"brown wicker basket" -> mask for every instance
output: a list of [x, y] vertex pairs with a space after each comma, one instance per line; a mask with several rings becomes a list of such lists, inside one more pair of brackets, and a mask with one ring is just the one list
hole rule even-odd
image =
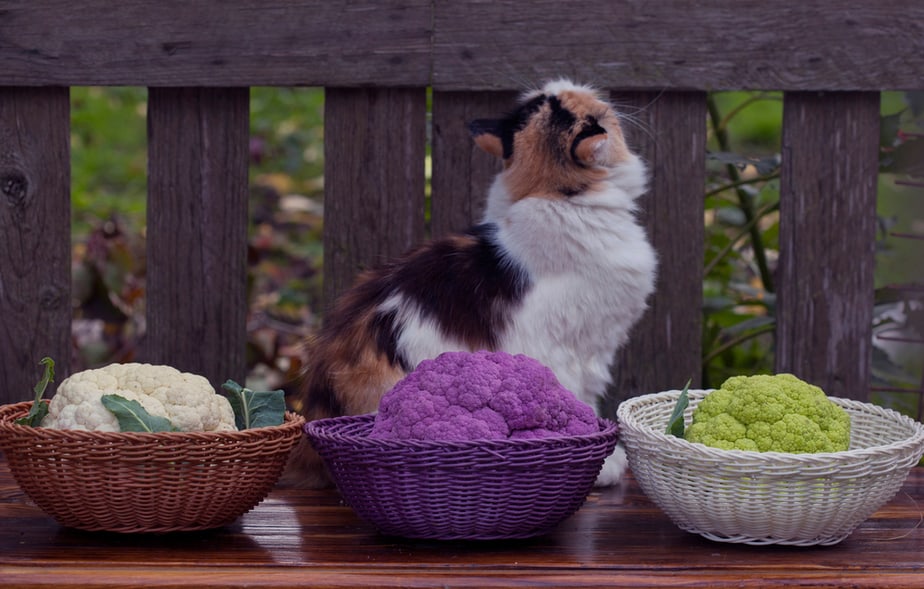
[[90, 531], [135, 532], [166, 532], [210, 529], [231, 523], [262, 501], [280, 477], [289, 453], [302, 436], [303, 418], [289, 412], [283, 425], [242, 431], [214, 432], [114, 433], [48, 429], [17, 425], [13, 422], [28, 412], [33, 402], [0, 406], [0, 448], [5, 454], [14, 478], [22, 489], [39, 507], [62, 525]]

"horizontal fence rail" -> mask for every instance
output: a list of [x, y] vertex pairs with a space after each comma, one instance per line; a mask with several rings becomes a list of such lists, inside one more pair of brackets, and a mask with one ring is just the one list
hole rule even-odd
[[841, 0], [733, 1], [540, 0], [380, 0], [219, 1], [149, 0], [6, 0], [0, 4], [0, 83], [7, 85], [263, 86], [272, 85], [432, 87], [439, 90], [515, 90], [562, 74], [608, 87], [638, 90], [685, 89], [851, 90], [918, 89], [924, 65], [924, 4], [911, 0]]
[[[147, 331], [142, 358], [202, 373], [217, 385], [229, 378], [243, 379], [246, 333], [247, 87], [261, 85], [325, 86], [325, 296], [328, 301], [348, 286], [358, 271], [398, 254], [425, 237], [425, 160], [428, 145], [427, 88], [432, 88], [429, 134], [433, 161], [430, 231], [435, 237], [463, 228], [479, 217], [496, 162], [472, 146], [464, 122], [508, 109], [517, 92], [552, 77], [569, 76], [612, 90], [615, 102], [632, 111], [644, 132], [628, 128], [630, 144], [650, 163], [651, 189], [641, 200], [642, 217], [660, 257], [659, 283], [648, 312], [616, 359], [612, 400], [698, 381], [701, 358], [706, 91], [728, 89], [785, 89], [781, 206], [777, 366], [823, 385], [830, 394], [864, 399], [869, 389], [879, 90], [920, 88], [924, 61], [924, 37], [918, 29], [924, 7], [912, 2], [843, 2], [837, 12], [819, 0], [777, 3], [605, 2], [519, 4], [514, 2], [310, 1], [280, 4], [238, 0], [219, 3], [0, 1], [0, 402], [28, 399], [41, 356], [55, 356], [62, 376], [68, 372], [70, 310], [69, 85], [127, 85], [149, 86], [148, 271]], [[895, 42], [903, 42], [903, 59], [894, 59]]]

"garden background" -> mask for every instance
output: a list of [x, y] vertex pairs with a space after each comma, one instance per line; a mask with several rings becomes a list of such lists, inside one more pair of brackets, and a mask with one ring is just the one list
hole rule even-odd
[[[322, 321], [323, 130], [324, 94], [321, 88], [252, 88], [251, 98], [248, 352], [248, 384], [254, 388], [279, 387], [300, 369], [300, 344]], [[772, 371], [775, 318], [774, 272], [778, 249], [779, 161], [782, 95], [762, 92], [723, 92], [709, 95], [706, 213], [702, 386], [718, 386], [729, 375]], [[71, 89], [73, 294], [73, 371], [132, 359], [145, 332], [146, 91], [142, 88], [76, 87]], [[873, 401], [920, 417], [920, 390], [924, 388], [924, 346], [914, 326], [924, 324], [924, 186], [916, 179], [924, 174], [924, 94], [889, 92], [882, 95], [876, 291], [873, 357]], [[626, 125], [635, 125], [633, 112], [626, 112]]]

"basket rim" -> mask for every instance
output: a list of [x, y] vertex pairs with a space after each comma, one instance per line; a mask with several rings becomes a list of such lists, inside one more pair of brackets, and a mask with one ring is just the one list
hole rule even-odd
[[35, 401], [25, 401], [19, 403], [0, 405], [0, 442], [8, 435], [75, 441], [119, 443], [130, 442], [174, 442], [187, 440], [241, 441], [303, 427], [305, 420], [303, 416], [287, 410], [282, 424], [242, 430], [212, 431], [148, 432], [107, 432], [66, 429], [56, 429], [15, 424], [14, 420], [26, 415]]
[[[901, 451], [924, 444], [924, 424], [894, 410], [870, 403], [838, 397], [827, 397], [847, 410], [874, 412], [908, 427], [914, 432], [907, 437], [891, 443], [833, 452], [805, 453], [791, 453], [771, 451], [764, 452], [738, 449], [728, 450], [709, 446], [670, 435], [638, 422], [634, 413], [640, 406], [669, 402], [673, 407], [682, 392], [679, 388], [629, 398], [622, 402], [617, 410], [617, 417], [624, 439], [629, 432], [637, 432], [642, 436], [662, 445], [662, 449], [668, 449], [687, 453], [692, 458], [699, 457], [711, 459], [734, 459], [769, 463], [787, 460], [797, 463], [814, 463], [853, 459], [890, 452]], [[690, 398], [689, 413], [712, 389], [689, 389], [688, 393]]]
[[[331, 440], [369, 448], [383, 448], [393, 450], [451, 450], [460, 451], [489, 448], [494, 450], [513, 449], [526, 449], [564, 443], [602, 443], [617, 435], [620, 429], [616, 421], [597, 416], [599, 431], [588, 434], [565, 435], [540, 438], [487, 439], [456, 441], [422, 440], [412, 439], [384, 439], [372, 438], [366, 435], [373, 424], [377, 413], [325, 418], [309, 421], [304, 424], [303, 428], [309, 439]], [[354, 426], [364, 427], [361, 434], [344, 434], [339, 430]]]

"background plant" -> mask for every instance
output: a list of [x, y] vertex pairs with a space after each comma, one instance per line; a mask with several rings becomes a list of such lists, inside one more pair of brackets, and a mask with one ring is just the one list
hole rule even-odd
[[[77, 88], [71, 90], [72, 111], [73, 247], [72, 271], [74, 283], [73, 370], [133, 360], [144, 331], [146, 157], [146, 91], [141, 88]], [[320, 287], [323, 172], [323, 91], [319, 89], [254, 88], [251, 92], [249, 271], [248, 367], [253, 381], [274, 386], [297, 368], [298, 344], [316, 324]]]

